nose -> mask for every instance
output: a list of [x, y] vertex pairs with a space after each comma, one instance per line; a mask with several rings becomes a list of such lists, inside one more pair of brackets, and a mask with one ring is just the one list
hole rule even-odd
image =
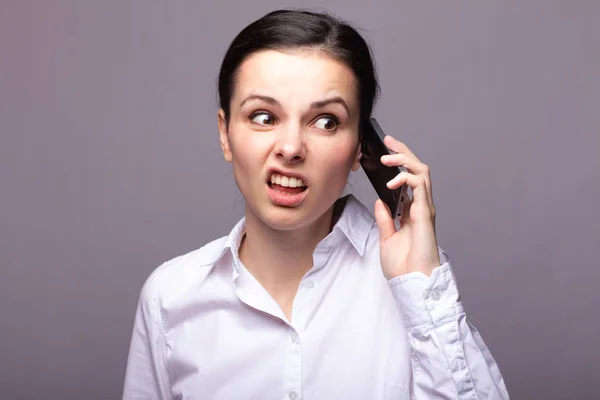
[[290, 125], [280, 130], [280, 136], [274, 149], [277, 157], [278, 158], [287, 163], [296, 163], [304, 160], [306, 153], [306, 147], [301, 127], [294, 124], [294, 126]]

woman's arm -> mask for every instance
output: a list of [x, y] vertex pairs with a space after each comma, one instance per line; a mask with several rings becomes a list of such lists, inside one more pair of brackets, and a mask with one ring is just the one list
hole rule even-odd
[[440, 251], [443, 265], [433, 271], [430, 277], [417, 272], [392, 279], [388, 282], [408, 333], [411, 349], [413, 386], [412, 390], [414, 399], [508, 399], [509, 396], [498, 366], [477, 331], [467, 320], [447, 256]]
[[158, 269], [148, 279], [141, 292], [136, 313], [127, 364], [123, 396], [123, 400], [165, 400], [170, 398], [166, 389], [168, 380], [164, 362], [164, 339], [158, 306]]
[[438, 246], [435, 229], [435, 211], [429, 167], [419, 160], [406, 145], [387, 135], [384, 141], [387, 147], [397, 154], [383, 156], [381, 162], [389, 166], [404, 166], [409, 170], [400, 174], [386, 185], [391, 189], [396, 189], [405, 183], [412, 188], [413, 198], [407, 203], [398, 228], [382, 201], [378, 199], [375, 205], [375, 213], [380, 239], [380, 254], [382, 270], [390, 285], [409, 337], [413, 370], [413, 397], [420, 399], [507, 399], [508, 394], [498, 368], [477, 331], [467, 322], [449, 262]]

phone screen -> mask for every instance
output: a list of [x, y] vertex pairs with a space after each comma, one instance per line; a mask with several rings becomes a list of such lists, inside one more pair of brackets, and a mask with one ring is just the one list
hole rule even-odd
[[375, 118], [370, 118], [361, 128], [363, 133], [362, 146], [362, 157], [360, 161], [362, 167], [379, 197], [389, 208], [392, 218], [398, 217], [402, 215], [403, 203], [407, 197], [407, 186], [403, 184], [400, 188], [393, 190], [388, 188], [387, 183], [403, 171], [408, 171], [403, 167], [391, 167], [383, 165], [380, 160], [382, 155], [392, 154], [385, 145], [383, 141], [385, 135]]

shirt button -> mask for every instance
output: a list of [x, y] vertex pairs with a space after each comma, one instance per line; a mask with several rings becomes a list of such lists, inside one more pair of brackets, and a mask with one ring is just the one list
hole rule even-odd
[[314, 282], [310, 280], [306, 282], [306, 287], [309, 289], [313, 289], [315, 286]]
[[438, 301], [441, 297], [441, 293], [439, 291], [435, 290], [430, 293], [431, 300], [432, 298], [434, 301]]
[[299, 397], [297, 392], [295, 391], [290, 391], [288, 395], [291, 400], [297, 400]]
[[299, 336], [294, 331], [291, 336], [291, 340], [294, 344], [298, 344], [299, 342]]

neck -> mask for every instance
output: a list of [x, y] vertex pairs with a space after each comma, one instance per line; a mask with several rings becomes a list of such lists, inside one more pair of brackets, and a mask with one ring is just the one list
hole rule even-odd
[[346, 199], [338, 200], [328, 211], [312, 223], [297, 229], [286, 231], [273, 229], [265, 224], [250, 210], [246, 209], [246, 233], [239, 248], [239, 257], [249, 271], [273, 297], [294, 297], [302, 277], [313, 267], [313, 253], [319, 242], [328, 235], [340, 214]]

